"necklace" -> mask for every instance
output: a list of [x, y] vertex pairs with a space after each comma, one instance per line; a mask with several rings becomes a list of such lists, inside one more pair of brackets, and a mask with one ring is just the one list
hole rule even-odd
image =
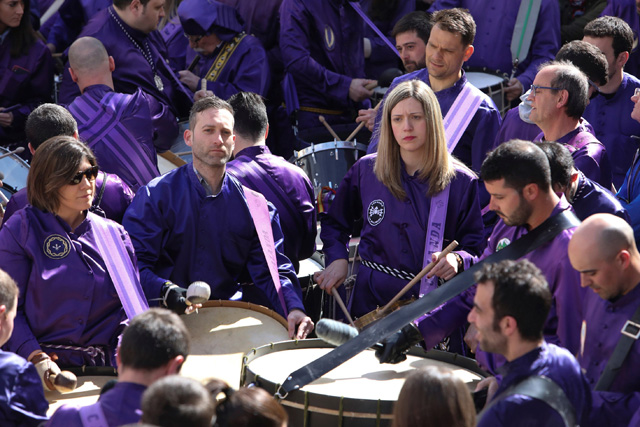
[[142, 49], [138, 42], [136, 42], [122, 24], [119, 19], [117, 19], [113, 12], [111, 6], [108, 9], [111, 16], [119, 26], [124, 33], [127, 37], [140, 52], [145, 59], [149, 64], [154, 75], [154, 82], [156, 86], [159, 91], [164, 91], [164, 86], [162, 80], [158, 74], [154, 65], [150, 49], [148, 44], [148, 40], [144, 40], [144, 46], [146, 51]]

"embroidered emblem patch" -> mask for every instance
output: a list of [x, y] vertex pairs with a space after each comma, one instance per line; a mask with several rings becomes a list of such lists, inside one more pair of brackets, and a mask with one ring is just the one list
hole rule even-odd
[[327, 50], [331, 51], [334, 49], [335, 45], [335, 35], [331, 27], [327, 25], [324, 29], [324, 37], [325, 45]]
[[501, 250], [508, 246], [511, 242], [508, 238], [504, 238], [500, 240], [499, 241], [496, 246], [496, 252]]
[[57, 234], [53, 234], [45, 239], [43, 250], [46, 256], [52, 259], [60, 259], [65, 258], [69, 254], [70, 250], [70, 244], [66, 238], [62, 236]]
[[383, 201], [379, 199], [375, 199], [377, 200], [372, 201], [368, 207], [367, 212], [367, 220], [371, 226], [377, 226], [383, 219], [385, 215], [385, 206]]

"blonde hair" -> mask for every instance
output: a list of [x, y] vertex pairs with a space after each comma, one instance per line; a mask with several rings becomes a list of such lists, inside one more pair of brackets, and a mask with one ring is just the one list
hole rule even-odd
[[410, 80], [402, 83], [395, 87], [388, 96], [384, 104], [378, 149], [378, 153], [374, 167], [374, 171], [378, 180], [384, 184], [397, 199], [402, 200], [406, 199], [406, 193], [402, 185], [401, 174], [402, 165], [399, 145], [394, 137], [391, 122], [391, 113], [397, 104], [409, 98], [413, 98], [422, 104], [427, 127], [426, 132], [426, 141], [421, 154], [420, 165], [418, 172], [418, 177], [421, 181], [428, 182], [429, 186], [427, 196], [432, 196], [447, 187], [456, 174], [455, 165], [462, 165], [448, 153], [441, 110], [438, 101], [433, 92], [424, 82], [417, 80]]

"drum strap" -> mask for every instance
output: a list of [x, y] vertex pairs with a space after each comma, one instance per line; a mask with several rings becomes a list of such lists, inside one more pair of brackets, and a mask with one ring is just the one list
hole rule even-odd
[[266, 198], [261, 194], [243, 185], [244, 192], [252, 219], [258, 235], [259, 239], [272, 279], [286, 319], [288, 316], [288, 310], [284, 298], [278, 272], [278, 268], [274, 240]]
[[500, 401], [510, 396], [518, 394], [533, 398], [544, 402], [557, 412], [562, 418], [566, 427], [573, 427], [577, 426], [575, 410], [564, 391], [559, 385], [549, 378], [544, 376], [531, 376], [511, 386], [491, 401], [487, 405], [478, 416], [479, 421], [490, 408]]
[[448, 151], [452, 153], [456, 147], [460, 139], [482, 102], [483, 93], [467, 81], [449, 109], [443, 120]]
[[515, 24], [511, 42], [511, 50], [513, 66], [512, 77], [518, 66], [528, 55], [534, 32], [541, 6], [541, 0], [522, 0], [520, 5]]
[[484, 263], [493, 263], [508, 259], [518, 259], [550, 241], [564, 230], [577, 226], [580, 222], [572, 212], [565, 210], [547, 219], [540, 225], [505, 248], [493, 254], [451, 279], [443, 286], [436, 289], [414, 302], [401, 308], [382, 319], [370, 325], [354, 338], [307, 365], [290, 374], [284, 382], [277, 394], [280, 398], [284, 398], [290, 392], [306, 385], [330, 371], [381, 340], [392, 334], [424, 314], [429, 312], [473, 286], [475, 282], [474, 276]]
[[148, 310], [149, 307], [144, 295], [139, 279], [138, 272], [133, 264], [121, 238], [120, 232], [116, 227], [112, 226], [104, 219], [95, 216], [91, 222], [92, 227], [95, 233], [98, 249], [105, 263], [110, 276], [126, 314], [129, 319], [133, 319], [136, 315]]
[[[447, 211], [450, 189], [450, 183], [447, 187], [435, 195], [431, 197], [428, 224], [425, 242], [425, 248], [423, 260], [423, 268], [427, 266], [431, 261], [432, 254], [442, 250], [443, 245], [444, 233]], [[420, 289], [420, 297], [438, 287], [438, 278], [436, 275], [428, 279], [426, 274], [421, 280]]]
[[107, 421], [99, 401], [94, 404], [82, 407], [79, 409], [79, 413], [82, 423], [83, 427], [110, 427]]
[[361, 17], [366, 23], [385, 43], [399, 58], [400, 56], [398, 51], [395, 47], [389, 40], [381, 31], [370, 19], [362, 9], [357, 1], [349, 1], [349, 3], [353, 8]]
[[218, 78], [242, 40], [246, 37], [246, 33], [243, 32], [236, 35], [231, 41], [223, 43], [219, 53], [205, 77], [205, 80], [213, 82], [217, 81]]

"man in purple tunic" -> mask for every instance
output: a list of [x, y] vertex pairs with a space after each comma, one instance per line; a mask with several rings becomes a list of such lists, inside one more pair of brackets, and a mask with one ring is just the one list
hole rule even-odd
[[[189, 352], [189, 333], [181, 319], [175, 314], [163, 309], [153, 308], [135, 317], [124, 331], [117, 356], [118, 364], [118, 381], [114, 387], [101, 394], [96, 404], [84, 407], [80, 407], [69, 404], [61, 406], [52, 416], [46, 426], [75, 427], [83, 427], [82, 417], [102, 413], [103, 427], [137, 423], [140, 419], [142, 393], [154, 382], [166, 376], [178, 374]], [[94, 417], [100, 418], [99, 414]]]
[[[27, 121], [25, 130], [32, 155], [37, 148], [49, 138], [60, 135], [71, 136], [77, 139], [79, 138], [76, 122], [71, 114], [61, 106], [54, 104], [42, 104], [31, 113]], [[95, 213], [121, 223], [126, 209], [132, 201], [134, 194], [130, 187], [120, 179], [117, 175], [100, 172], [96, 179], [96, 196], [91, 210]], [[26, 186], [13, 195], [8, 202], [2, 223], [3, 226], [10, 216], [28, 204]]]
[[640, 87], [640, 80], [624, 71], [624, 67], [627, 62], [634, 43], [633, 31], [622, 19], [608, 16], [596, 19], [585, 26], [583, 40], [600, 48], [607, 58], [609, 69], [609, 83], [600, 87], [600, 91], [603, 95], [592, 100], [585, 110], [583, 116], [594, 128], [595, 134], [605, 147], [612, 166], [613, 183], [617, 189], [621, 186], [627, 171], [631, 164], [638, 143], [632, 137], [640, 134], [640, 123], [629, 117], [634, 105], [629, 101], [636, 88]]
[[65, 0], [53, 17], [54, 21], [47, 35], [47, 44], [52, 52], [64, 52], [73, 42], [78, 36], [83, 28], [95, 14], [111, 6], [113, 0]]
[[183, 0], [177, 10], [184, 33], [188, 36], [190, 47], [186, 56], [186, 64], [190, 64], [197, 55], [201, 58], [194, 71], [184, 70], [179, 72], [180, 80], [194, 92], [205, 88], [216, 96], [225, 99], [240, 91], [253, 92], [265, 97], [270, 83], [270, 72], [266, 53], [259, 40], [243, 31], [243, 22], [238, 12], [231, 7], [212, 0]]
[[530, 119], [543, 130], [536, 140], [556, 141], [566, 146], [572, 153], [576, 168], [583, 172], [589, 178], [606, 188], [611, 188], [611, 168], [605, 147], [587, 129], [581, 118], [588, 103], [589, 84], [586, 75], [569, 62], [561, 61], [552, 61], [541, 68], [534, 80], [529, 98], [532, 107]]
[[227, 164], [227, 170], [232, 174], [244, 185], [264, 195], [266, 199], [274, 205], [278, 212], [284, 237], [284, 253], [291, 261], [297, 272], [299, 268], [299, 261], [310, 257], [315, 250], [315, 241], [317, 230], [314, 190], [309, 179], [301, 169], [280, 157], [271, 154], [265, 143], [269, 128], [266, 108], [260, 96], [252, 93], [240, 92], [230, 98], [229, 102], [234, 111], [234, 131], [235, 135], [234, 160]]
[[[621, 219], [608, 214], [598, 214], [587, 219], [577, 228], [569, 245], [569, 257], [573, 266], [580, 274], [582, 286], [590, 288], [593, 292], [587, 291], [583, 301], [583, 316], [581, 332], [581, 343], [578, 353], [578, 358], [590, 386], [594, 389], [614, 352], [619, 339], [626, 339], [625, 332], [633, 336], [637, 331], [637, 325], [626, 323], [636, 317], [640, 301], [640, 258], [631, 227]], [[632, 341], [629, 351], [608, 388], [599, 387], [593, 394], [592, 425], [630, 425], [629, 420], [640, 403], [640, 367], [637, 361], [640, 356], [640, 345], [636, 339]]]
[[84, 37], [74, 41], [69, 50], [70, 75], [83, 93], [67, 107], [78, 123], [80, 137], [94, 152], [98, 160], [101, 170], [118, 175], [135, 191], [160, 174], [158, 170], [155, 143], [162, 149], [170, 148], [174, 138], [167, 140], [167, 135], [174, 135], [177, 130], [177, 123], [173, 121], [167, 123], [159, 117], [152, 121], [150, 111], [158, 101], [138, 89], [133, 95], [114, 93], [113, 88], [112, 72], [115, 67], [113, 58], [109, 56], [101, 42], [93, 37]]

